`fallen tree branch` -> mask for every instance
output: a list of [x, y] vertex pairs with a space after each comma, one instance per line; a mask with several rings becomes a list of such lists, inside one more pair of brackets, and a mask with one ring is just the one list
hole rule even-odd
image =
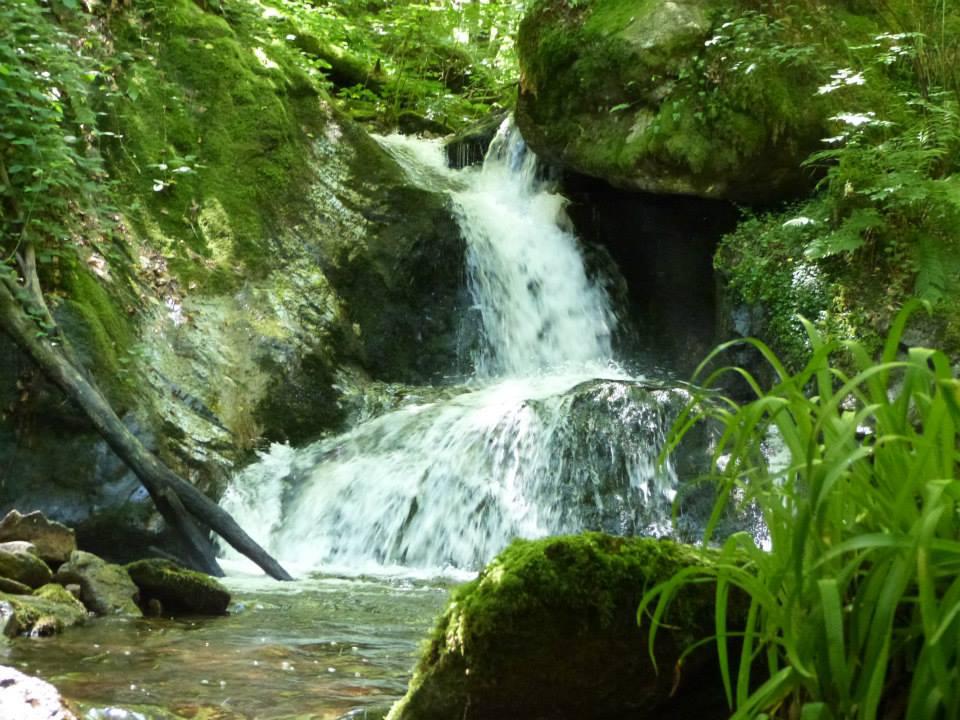
[[[229, 514], [149, 452], [118, 417], [109, 403], [79, 366], [70, 361], [71, 351], [65, 338], [57, 336], [56, 326], [44, 302], [38, 310], [54, 330], [48, 332], [35, 322], [18, 299], [18, 290], [28, 292], [32, 301], [37, 295], [28, 289], [34, 281], [39, 289], [33, 262], [33, 278], [25, 278], [25, 286], [20, 286], [9, 267], [0, 269], [0, 326], [31, 358], [46, 376], [80, 406], [104, 440], [138, 477], [165, 518], [184, 535], [194, 560], [205, 557], [213, 564], [207, 567], [215, 572], [220, 571], [209, 549], [209, 542], [192, 523], [185, 523], [186, 513], [178, 513], [178, 504], [197, 520], [215, 532], [239, 552], [248, 557], [272, 577], [279, 580], [293, 580], [283, 567], [248, 535]], [[24, 264], [29, 271], [31, 262], [25, 257]]]

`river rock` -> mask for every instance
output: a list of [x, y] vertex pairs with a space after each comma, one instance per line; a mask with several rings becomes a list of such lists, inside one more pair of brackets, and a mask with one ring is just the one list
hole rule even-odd
[[820, 29], [807, 25], [786, 31], [758, 14], [745, 14], [733, 0], [652, 0], [638, 3], [627, 0], [539, 0], [531, 6], [520, 27], [518, 38], [521, 79], [516, 122], [534, 151], [548, 161], [627, 189], [725, 199], [740, 202], [764, 202], [795, 196], [810, 187], [811, 178], [800, 162], [820, 147], [833, 111], [828, 95], [818, 94], [818, 85], [830, 79], [820, 72], [818, 63], [830, 55]]
[[0, 665], [0, 720], [76, 720], [76, 716], [54, 687], [41, 679], [26, 675], [10, 667]]
[[99, 615], [110, 615], [119, 614], [141, 616], [137, 601], [140, 592], [123, 567], [111, 564], [90, 553], [78, 550], [73, 552], [67, 562], [58, 569], [55, 580], [62, 585], [77, 583], [81, 589], [81, 600], [87, 608]]
[[57, 564], [65, 562], [73, 551], [77, 549], [74, 531], [61, 523], [49, 520], [41, 511], [35, 511], [24, 515], [13, 509], [0, 522], [0, 542], [12, 541], [29, 541], [35, 546], [37, 555], [46, 562]]
[[158, 601], [163, 614], [185, 614], [218, 615], [225, 614], [231, 598], [229, 592], [215, 579], [204, 574], [186, 569], [168, 560], [160, 559], [145, 559], [127, 565], [126, 569], [129, 575], [140, 591], [141, 605], [148, 604], [152, 601]]
[[88, 616], [86, 608], [59, 584], [48, 584], [36, 590], [33, 595], [13, 595], [0, 593], [0, 606], [10, 608], [15, 620], [12, 632], [36, 636], [55, 634], [69, 627], [82, 623]]
[[52, 571], [36, 554], [34, 546], [30, 542], [20, 541], [0, 543], [0, 576], [4, 577], [29, 586], [35, 588], [49, 582], [52, 577]]
[[710, 561], [690, 546], [647, 538], [621, 538], [588, 532], [584, 535], [515, 542], [489, 564], [476, 580], [457, 589], [435, 628], [413, 676], [407, 694], [392, 708], [387, 720], [447, 720], [468, 717], [472, 720], [502, 720], [506, 718], [549, 718], [553, 720], [588, 720], [606, 718], [727, 718], [729, 714], [712, 646], [697, 649], [684, 658], [682, 674], [675, 674], [674, 667], [688, 645], [714, 633], [714, 589], [708, 585], [689, 586], [675, 600], [656, 639], [655, 654], [661, 672], [657, 673], [648, 654], [647, 626], [638, 627], [636, 613], [643, 592], [683, 568]]

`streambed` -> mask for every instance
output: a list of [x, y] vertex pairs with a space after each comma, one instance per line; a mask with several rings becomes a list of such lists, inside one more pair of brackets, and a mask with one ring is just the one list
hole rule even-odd
[[421, 641], [446, 600], [449, 588], [447, 582], [391, 578], [362, 579], [319, 577], [283, 584], [257, 578], [233, 577], [226, 580], [234, 599], [229, 617], [173, 620], [116, 618], [97, 619], [50, 639], [18, 638], [0, 649], [0, 662], [50, 681], [91, 720], [253, 720], [323, 720], [339, 718], [377, 718], [404, 692]]

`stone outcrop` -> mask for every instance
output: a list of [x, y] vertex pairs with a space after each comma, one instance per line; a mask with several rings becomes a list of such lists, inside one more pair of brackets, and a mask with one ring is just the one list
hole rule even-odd
[[161, 559], [146, 559], [128, 564], [125, 569], [140, 591], [140, 603], [142, 607], [150, 606], [154, 602], [158, 602], [160, 612], [165, 615], [193, 614], [204, 615], [220, 615], [225, 614], [231, 598], [229, 592], [217, 580], [204, 574], [188, 570], [170, 561]]
[[522, 74], [516, 119], [526, 139], [541, 157], [570, 169], [605, 180], [618, 187], [667, 194], [683, 194], [745, 202], [765, 202], [792, 196], [810, 187], [810, 175], [799, 165], [828, 133], [829, 98], [818, 94], [820, 60], [830, 52], [822, 38], [822, 29], [790, 27], [789, 32], [754, 13], [747, 13], [733, 0], [712, 3], [706, 0], [588, 0], [576, 3], [559, 0], [538, 0], [529, 10], [520, 28], [518, 47]]
[[592, 533], [579, 536], [515, 542], [483, 571], [478, 579], [457, 590], [435, 628], [406, 694], [391, 710], [388, 720], [423, 720], [533, 718], [581, 720], [628, 717], [671, 717], [726, 718], [729, 714], [711, 647], [700, 648], [687, 655], [678, 671], [677, 662], [689, 644], [713, 633], [714, 591], [710, 585], [689, 586], [675, 600], [656, 639], [657, 673], [648, 653], [647, 627], [637, 627], [637, 608], [644, 591], [683, 568], [710, 561], [690, 547], [653, 539], [619, 538]]
[[58, 569], [55, 580], [61, 585], [78, 584], [81, 590], [81, 599], [84, 606], [98, 615], [113, 615], [117, 614], [137, 616], [142, 615], [137, 603], [139, 592], [126, 570], [122, 567], [110, 564], [90, 553], [78, 550], [72, 553], [69, 560]]

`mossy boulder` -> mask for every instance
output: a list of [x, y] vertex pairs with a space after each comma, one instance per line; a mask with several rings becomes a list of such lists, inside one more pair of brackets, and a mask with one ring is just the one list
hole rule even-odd
[[39, 588], [31, 595], [14, 595], [0, 592], [0, 603], [8, 612], [12, 612], [12, 618], [8, 624], [9, 631], [15, 634], [45, 636], [58, 633], [69, 627], [82, 623], [89, 616], [86, 608], [68, 591], [60, 585], [51, 583]]
[[657, 638], [655, 652], [660, 672], [656, 672], [648, 653], [646, 628], [637, 627], [637, 606], [645, 590], [683, 568], [710, 561], [690, 546], [652, 539], [623, 538], [591, 533], [585, 535], [514, 542], [483, 571], [478, 579], [457, 590], [434, 630], [405, 696], [392, 709], [387, 720], [446, 720], [468, 716], [474, 720], [512, 718], [549, 718], [553, 720], [634, 717], [686, 717], [719, 718], [729, 715], [715, 660], [710, 649], [697, 650], [684, 658], [681, 670], [674, 670], [685, 648], [713, 632], [713, 590], [709, 585], [689, 586], [673, 604]]
[[0, 544], [0, 577], [4, 577], [34, 588], [39, 587], [52, 579], [52, 572], [45, 562], [37, 556], [35, 547], [30, 543], [22, 541], [13, 541]]
[[141, 604], [145, 605], [154, 600], [158, 601], [164, 613], [182, 614], [219, 615], [225, 614], [231, 598], [229, 592], [215, 579], [204, 574], [186, 569], [168, 560], [160, 559], [146, 559], [127, 564], [126, 570], [140, 591]]
[[137, 604], [139, 592], [126, 570], [120, 566], [110, 564], [93, 554], [79, 550], [72, 553], [69, 560], [57, 570], [56, 581], [62, 585], [75, 584], [80, 585], [82, 605], [99, 615], [113, 615], [118, 614], [138, 616], [142, 615]]
[[811, 186], [811, 176], [800, 165], [826, 135], [831, 98], [816, 91], [830, 75], [831, 48], [822, 35], [833, 21], [840, 22], [843, 3], [823, 13], [831, 17], [812, 24], [771, 17], [750, 10], [756, 3], [734, 0], [583, 0], [537, 0], [520, 25], [518, 48], [522, 75], [517, 111], [518, 124], [529, 143], [542, 157], [573, 170], [606, 180], [617, 187], [661, 193], [684, 194], [746, 202], [765, 202], [792, 196]]

